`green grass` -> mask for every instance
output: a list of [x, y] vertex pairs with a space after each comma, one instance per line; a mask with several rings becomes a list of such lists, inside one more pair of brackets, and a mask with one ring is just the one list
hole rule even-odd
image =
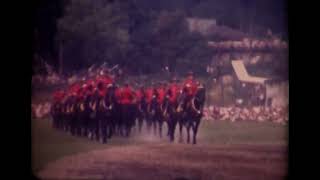
[[281, 144], [286, 143], [287, 137], [287, 126], [277, 124], [270, 122], [262, 122], [264, 123], [254, 121], [252, 122], [249, 121], [237, 122], [234, 123], [226, 121], [202, 121], [199, 132], [199, 142], [203, 141], [204, 142], [214, 144], [275, 144]]
[[[93, 150], [104, 149], [116, 146], [126, 146], [144, 144], [150, 143], [167, 142], [167, 137], [161, 140], [157, 137], [151, 139], [146, 138], [146, 132], [141, 135], [133, 133], [132, 137], [128, 138], [113, 137], [108, 144], [101, 144], [97, 142], [91, 141], [85, 138], [73, 137], [65, 132], [61, 132], [52, 128], [48, 119], [32, 119], [32, 154], [33, 162], [32, 166], [35, 173], [40, 170], [49, 162], [56, 160], [65, 156], [83, 152], [87, 152]], [[262, 123], [256, 122], [238, 122], [234, 123], [221, 121], [207, 121], [203, 120], [199, 128], [198, 141], [199, 144], [213, 144], [217, 145], [226, 144], [285, 144], [287, 137], [287, 126], [280, 125], [266, 122]], [[176, 130], [176, 139], [178, 139], [178, 127]], [[166, 132], [166, 128], [164, 128], [164, 136]]]

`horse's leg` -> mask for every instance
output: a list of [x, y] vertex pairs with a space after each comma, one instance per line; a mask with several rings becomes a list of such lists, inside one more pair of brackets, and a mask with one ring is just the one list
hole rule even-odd
[[119, 123], [120, 120], [119, 117], [116, 117], [117, 122], [116, 120], [115, 125], [115, 132], [117, 136], [120, 136], [119, 126], [121, 125], [119, 125], [120, 121]]
[[150, 132], [150, 124], [149, 117], [147, 115], [146, 122], [146, 129], [149, 134]]
[[197, 129], [197, 125], [193, 123], [192, 124], [193, 138], [193, 144], [196, 144], [196, 139]]
[[74, 121], [74, 117], [71, 117], [70, 124], [69, 122], [70, 126], [70, 131], [71, 135], [74, 135], [74, 127], [73, 129], [74, 125], [73, 127]]
[[172, 125], [170, 117], [169, 120], [168, 118], [166, 122], [167, 126], [167, 136], [170, 137], [171, 133]]
[[125, 134], [126, 132], [125, 136], [128, 137], [129, 137], [131, 130], [132, 127], [135, 120], [134, 118], [130, 117], [130, 115], [128, 115], [126, 121], [126, 126], [125, 124], [126, 128], [126, 130]]
[[151, 133], [151, 129], [152, 123], [150, 119], [150, 116], [147, 120], [147, 130], [149, 134]]
[[107, 125], [106, 118], [104, 118], [101, 123], [100, 126], [101, 129], [102, 143], [107, 143]]
[[188, 145], [190, 141], [190, 132], [191, 124], [189, 123], [187, 123], [187, 141]]
[[[171, 122], [167, 122], [167, 129], [168, 127], [167, 132], [167, 136], [170, 137], [172, 127], [172, 123]], [[170, 121], [169, 119], [168, 121]]]
[[182, 135], [183, 131], [183, 125], [182, 120], [179, 120], [179, 142], [183, 142], [183, 135], [182, 137], [183, 133]]
[[167, 128], [167, 135], [170, 139], [170, 135], [172, 130], [171, 131], [172, 127], [172, 119], [170, 115], [166, 120]]
[[87, 133], [86, 135], [86, 124], [85, 123], [86, 119], [86, 115], [84, 114], [82, 121], [81, 127], [82, 131], [82, 136], [85, 137], [86, 137]]
[[195, 122], [194, 130], [193, 128], [194, 133], [193, 136], [194, 136], [193, 139], [193, 144], [196, 144], [197, 143], [196, 138], [199, 126], [200, 122], [201, 119], [200, 119]]
[[96, 141], [99, 141], [99, 124], [100, 118], [96, 118], [94, 126], [94, 130], [95, 138]]
[[108, 119], [108, 125], [107, 123], [108, 133], [108, 138], [112, 138], [111, 137], [114, 133], [115, 129], [113, 120], [112, 119], [114, 117], [109, 117], [110, 119]]
[[170, 117], [167, 121], [167, 126], [168, 124], [167, 128], [168, 126], [168, 135], [170, 142], [173, 142], [173, 137], [172, 139], [173, 134], [172, 136], [173, 132], [173, 121], [172, 123], [173, 119], [171, 118]]
[[141, 131], [143, 123], [143, 116], [141, 116], [143, 115], [139, 116], [138, 121], [138, 125], [139, 127], [138, 126], [139, 132], [140, 134], [141, 132]]
[[92, 135], [93, 137], [92, 132], [92, 125], [93, 127], [92, 123], [92, 119], [90, 118], [88, 121], [88, 136], [92, 141]]
[[157, 126], [155, 117], [154, 116], [152, 121], [153, 125], [153, 128], [154, 136], [156, 136], [156, 126]]
[[161, 119], [158, 120], [159, 124], [158, 123], [159, 127], [159, 133], [161, 139], [162, 137], [162, 130], [163, 120]]
[[121, 117], [118, 119], [120, 120], [119, 123], [119, 135], [122, 136], [124, 135], [123, 132], [124, 125], [123, 118], [122, 116], [123, 116], [122, 114]]
[[176, 126], [177, 122], [177, 119], [176, 118], [172, 118], [171, 121], [171, 136], [170, 134], [171, 137], [170, 138], [172, 142], [174, 141], [175, 133]]
[[88, 127], [87, 122], [88, 117], [86, 113], [83, 120], [83, 132], [84, 130], [83, 134], [84, 132], [84, 137], [88, 137], [88, 129], [87, 125]]
[[78, 116], [77, 123], [77, 127], [76, 125], [77, 131], [77, 135], [80, 136], [81, 136], [81, 126], [80, 126], [82, 119], [82, 114]]
[[132, 118], [131, 119], [129, 115], [128, 118], [127, 131], [127, 135], [125, 136], [129, 137], [130, 134], [135, 121], [136, 120]]

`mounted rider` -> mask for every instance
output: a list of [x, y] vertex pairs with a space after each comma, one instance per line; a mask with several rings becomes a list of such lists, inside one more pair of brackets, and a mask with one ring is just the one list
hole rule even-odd
[[124, 105], [128, 105], [133, 104], [134, 96], [134, 92], [131, 86], [130, 87], [128, 83], [125, 83], [125, 85], [122, 90], [121, 93], [121, 104]]
[[166, 88], [164, 83], [159, 83], [159, 85], [157, 89], [156, 90], [158, 95], [157, 98], [157, 102], [160, 104], [162, 104], [165, 97], [165, 92], [166, 92], [165, 88]]
[[154, 91], [154, 84], [152, 81], [151, 86], [152, 87], [148, 87], [146, 90], [146, 98], [147, 104], [150, 104], [152, 100]]
[[197, 91], [198, 88], [197, 85], [196, 81], [194, 79], [193, 72], [191, 71], [188, 72], [188, 77], [186, 79], [183, 83], [183, 92], [184, 92], [186, 96], [183, 105], [184, 103], [184, 109], [187, 106], [190, 101], [195, 95]]
[[177, 104], [177, 100], [178, 94], [180, 90], [180, 88], [177, 83], [177, 79], [175, 76], [171, 81], [171, 82], [168, 89], [167, 93], [169, 96], [169, 100], [171, 104], [172, 104], [175, 108]]

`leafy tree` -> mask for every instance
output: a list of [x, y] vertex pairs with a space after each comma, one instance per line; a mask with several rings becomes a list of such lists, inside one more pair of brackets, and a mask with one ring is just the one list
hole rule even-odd
[[126, 56], [128, 49], [129, 36], [128, 32], [129, 20], [127, 14], [122, 13], [122, 4], [117, 2], [111, 3], [101, 0], [92, 1], [88, 0], [71, 0], [70, 4], [67, 7], [65, 16], [59, 20], [58, 25], [59, 34], [58, 35], [58, 39], [62, 44], [64, 48], [64, 59], [68, 65], [76, 68], [80, 68], [92, 64], [107, 61], [111, 63], [123, 62]]

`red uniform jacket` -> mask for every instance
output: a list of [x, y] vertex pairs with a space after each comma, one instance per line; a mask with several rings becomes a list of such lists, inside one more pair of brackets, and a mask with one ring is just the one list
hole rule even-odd
[[105, 97], [106, 93], [107, 93], [107, 89], [106, 88], [102, 88], [104, 89], [98, 90], [99, 97], [100, 96], [101, 97]]
[[72, 86], [71, 85], [71, 90], [74, 92], [78, 92], [79, 91], [81, 87], [80, 84], [77, 83], [75, 84]]
[[106, 75], [107, 76], [103, 76], [102, 80], [106, 85], [111, 84], [114, 82], [113, 80], [110, 76]]
[[143, 94], [142, 89], [141, 91], [140, 89], [136, 91], [136, 97], [138, 102], [140, 102], [142, 100]]
[[147, 103], [150, 103], [152, 99], [153, 93], [153, 88], [148, 88], [146, 91], [146, 99]]
[[90, 85], [94, 86], [92, 87], [94, 88], [96, 84], [94, 80], [91, 79], [86, 82], [86, 83], [88, 86]]
[[158, 95], [157, 103], [158, 101], [158, 103], [162, 103], [164, 99], [165, 95], [165, 89], [162, 87], [161, 87], [157, 89]]
[[61, 102], [63, 99], [65, 95], [65, 93], [61, 90], [59, 91], [55, 91], [53, 94], [53, 100], [56, 102]]
[[132, 104], [134, 94], [131, 88], [132, 87], [124, 87], [122, 91], [121, 92], [121, 104]]
[[84, 92], [85, 96], [90, 95], [94, 94], [93, 93], [93, 89], [95, 88], [92, 87], [91, 91], [88, 85], [84, 90]]
[[171, 84], [169, 88], [171, 92], [171, 96], [170, 96], [169, 100], [171, 103], [175, 103], [177, 101], [177, 97], [180, 89], [179, 88], [177, 84], [173, 83], [174, 84]]
[[187, 94], [191, 96], [194, 96], [195, 95], [197, 91], [197, 87], [196, 83], [192, 80], [191, 79], [187, 79], [184, 83], [184, 87], [188, 88], [187, 89]]
[[77, 92], [77, 99], [78, 101], [82, 101], [84, 98], [84, 91], [85, 93], [84, 89], [79, 89]]

